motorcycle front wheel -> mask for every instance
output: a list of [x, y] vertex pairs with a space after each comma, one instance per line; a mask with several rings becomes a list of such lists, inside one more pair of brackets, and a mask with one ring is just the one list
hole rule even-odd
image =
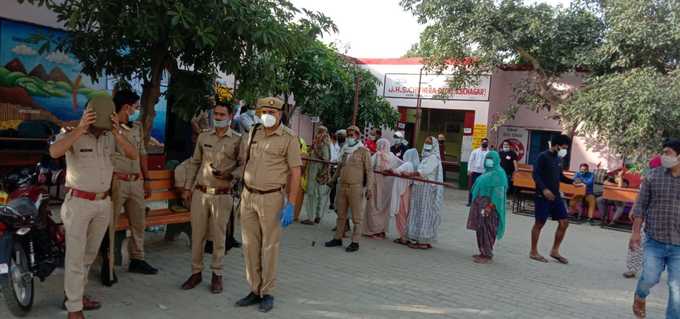
[[31, 309], [34, 299], [34, 285], [33, 276], [29, 268], [28, 258], [24, 249], [20, 243], [15, 242], [13, 246], [12, 255], [10, 262], [8, 276], [0, 276], [0, 287], [6, 304], [11, 313], [18, 317], [26, 316]]

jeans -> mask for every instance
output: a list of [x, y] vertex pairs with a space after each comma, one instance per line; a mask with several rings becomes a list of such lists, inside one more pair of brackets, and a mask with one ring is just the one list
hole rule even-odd
[[644, 244], [644, 256], [642, 272], [636, 290], [636, 294], [639, 298], [644, 299], [649, 295], [650, 289], [658, 283], [662, 272], [667, 268], [668, 270], [668, 280], [669, 294], [666, 315], [667, 319], [676, 318], [680, 318], [680, 245], [665, 244], [654, 240], [648, 237]]

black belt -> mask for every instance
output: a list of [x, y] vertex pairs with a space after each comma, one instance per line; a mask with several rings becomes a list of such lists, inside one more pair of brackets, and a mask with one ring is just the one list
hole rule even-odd
[[254, 189], [246, 185], [244, 185], [246, 189], [248, 192], [256, 194], [263, 195], [281, 191], [282, 188], [278, 188], [264, 191], [260, 190]]

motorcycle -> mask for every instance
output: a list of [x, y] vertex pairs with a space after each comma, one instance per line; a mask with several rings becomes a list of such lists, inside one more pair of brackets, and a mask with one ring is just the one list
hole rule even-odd
[[32, 307], [34, 299], [34, 280], [36, 276], [42, 282], [58, 267], [63, 267], [65, 252], [65, 238], [62, 225], [55, 222], [48, 206], [49, 196], [46, 187], [38, 182], [41, 171], [40, 164], [35, 170], [25, 169], [13, 174], [8, 175], [2, 182], [2, 188], [9, 194], [7, 204], [0, 204], [0, 287], [6, 304], [11, 313], [18, 317], [22, 317], [28, 314]]

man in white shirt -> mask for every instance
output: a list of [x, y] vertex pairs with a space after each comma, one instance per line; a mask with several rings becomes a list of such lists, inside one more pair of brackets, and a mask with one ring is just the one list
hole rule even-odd
[[478, 148], [472, 151], [470, 157], [468, 161], [468, 174], [470, 183], [469, 186], [470, 191], [469, 191], [467, 207], [471, 206], [472, 196], [472, 187], [479, 176], [483, 174], [485, 170], [484, 165], [485, 158], [489, 150], [489, 142], [487, 138], [481, 139], [481, 146]]
[[332, 134], [331, 136], [330, 155], [330, 161], [333, 162], [337, 162], [340, 149], [340, 147], [337, 140], [336, 134]]

